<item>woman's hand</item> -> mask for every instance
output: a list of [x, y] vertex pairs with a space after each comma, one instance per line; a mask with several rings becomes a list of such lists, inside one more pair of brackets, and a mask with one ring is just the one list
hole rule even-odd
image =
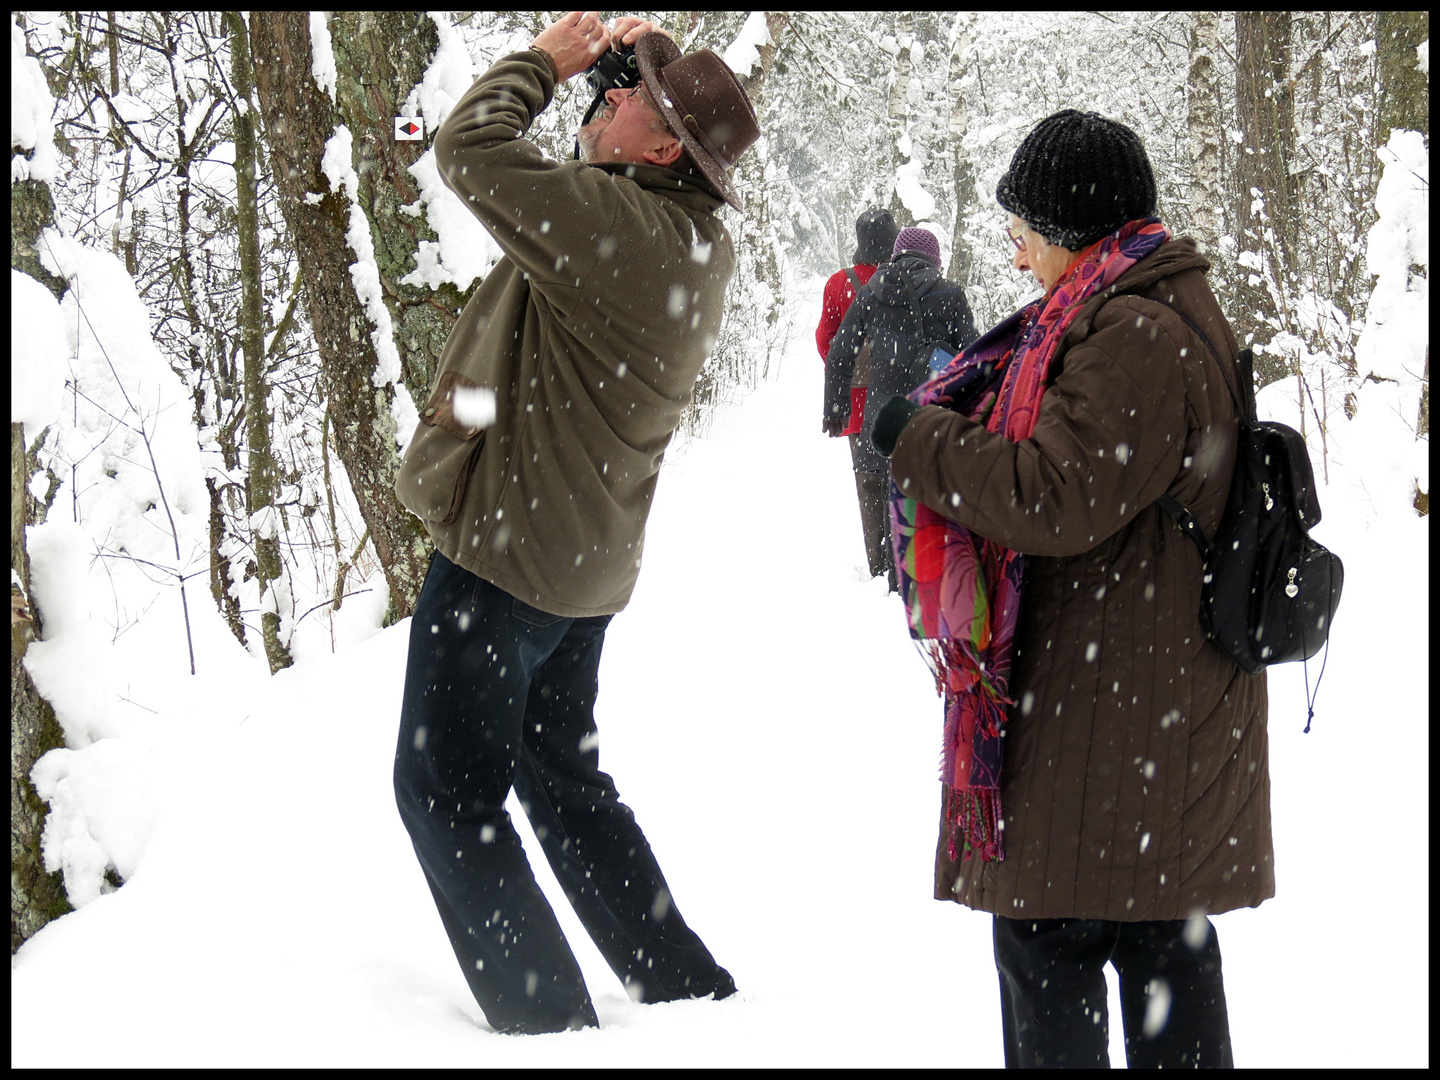
[[596, 12], [570, 12], [546, 29], [532, 42], [532, 46], [542, 50], [550, 55], [557, 71], [557, 82], [564, 82], [575, 75], [588, 69], [611, 45], [611, 31], [601, 21]]
[[893, 395], [874, 419], [871, 440], [877, 451], [887, 458], [891, 456], [898, 438], [909, 421], [921, 407], [903, 395]]

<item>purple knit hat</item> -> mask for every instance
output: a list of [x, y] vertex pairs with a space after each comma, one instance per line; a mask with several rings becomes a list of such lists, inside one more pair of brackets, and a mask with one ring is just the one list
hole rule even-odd
[[927, 229], [919, 227], [910, 227], [902, 230], [898, 235], [894, 244], [892, 258], [897, 257], [903, 252], [909, 252], [923, 256], [938, 267], [941, 260], [939, 243], [936, 237]]

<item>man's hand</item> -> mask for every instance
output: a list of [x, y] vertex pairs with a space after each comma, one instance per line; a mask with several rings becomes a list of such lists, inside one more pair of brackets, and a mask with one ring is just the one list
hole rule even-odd
[[847, 425], [845, 421], [838, 418], [827, 418], [822, 421], [822, 432], [831, 437], [837, 437], [843, 434], [844, 430]]
[[587, 69], [611, 46], [611, 32], [601, 21], [596, 12], [570, 12], [546, 29], [532, 42], [533, 46], [543, 50], [551, 56], [557, 70], [557, 82], [563, 82]]
[[670, 38], [671, 35], [653, 22], [630, 16], [623, 16], [614, 20], [611, 29], [612, 47], [633, 46], [641, 35], [651, 32], [659, 32]]

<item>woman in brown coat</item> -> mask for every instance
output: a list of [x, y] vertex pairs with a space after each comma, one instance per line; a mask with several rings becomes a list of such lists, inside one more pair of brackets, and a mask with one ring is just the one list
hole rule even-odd
[[[1181, 500], [1212, 536], [1222, 513], [1234, 464], [1236, 417], [1219, 364], [1235, 366], [1237, 343], [1204, 278], [1209, 266], [1190, 239], [1174, 239], [1157, 217], [1154, 176], [1137, 135], [1095, 114], [1067, 110], [1045, 119], [1025, 138], [997, 189], [1020, 268], [1034, 273], [1046, 295], [980, 339], [932, 388], [889, 400], [873, 431], [900, 493], [897, 559], [905, 568], [912, 625], [950, 615], [939, 657], [946, 680], [945, 774], [935, 895], [993, 914], [1007, 1066], [1107, 1065], [1105, 962], [1119, 974], [1127, 1052], [1131, 1066], [1230, 1066], [1231, 1056], [1217, 937], [1206, 916], [1259, 903], [1273, 894], [1264, 675], [1250, 677], [1205, 637], [1198, 621], [1202, 569], [1196, 549], [1154, 502], [1165, 491]], [[981, 359], [993, 381], [961, 400]]]

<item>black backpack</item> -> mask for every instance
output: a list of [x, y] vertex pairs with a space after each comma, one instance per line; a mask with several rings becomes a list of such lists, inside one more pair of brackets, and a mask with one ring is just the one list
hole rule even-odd
[[[1239, 430], [1235, 467], [1226, 507], [1215, 537], [1210, 542], [1188, 511], [1168, 493], [1156, 501], [1196, 543], [1204, 564], [1200, 616], [1202, 629], [1249, 674], [1256, 675], [1270, 665], [1312, 658], [1326, 643], [1343, 587], [1343, 564], [1337, 556], [1309, 537], [1308, 530], [1321, 520], [1310, 458], [1301, 434], [1282, 423], [1256, 420], [1253, 384], [1253, 352], [1246, 348], [1239, 355], [1241, 389], [1207, 336], [1180, 310], [1173, 307], [1208, 346], [1236, 403]], [[1306, 729], [1314, 715], [1311, 697]]]

